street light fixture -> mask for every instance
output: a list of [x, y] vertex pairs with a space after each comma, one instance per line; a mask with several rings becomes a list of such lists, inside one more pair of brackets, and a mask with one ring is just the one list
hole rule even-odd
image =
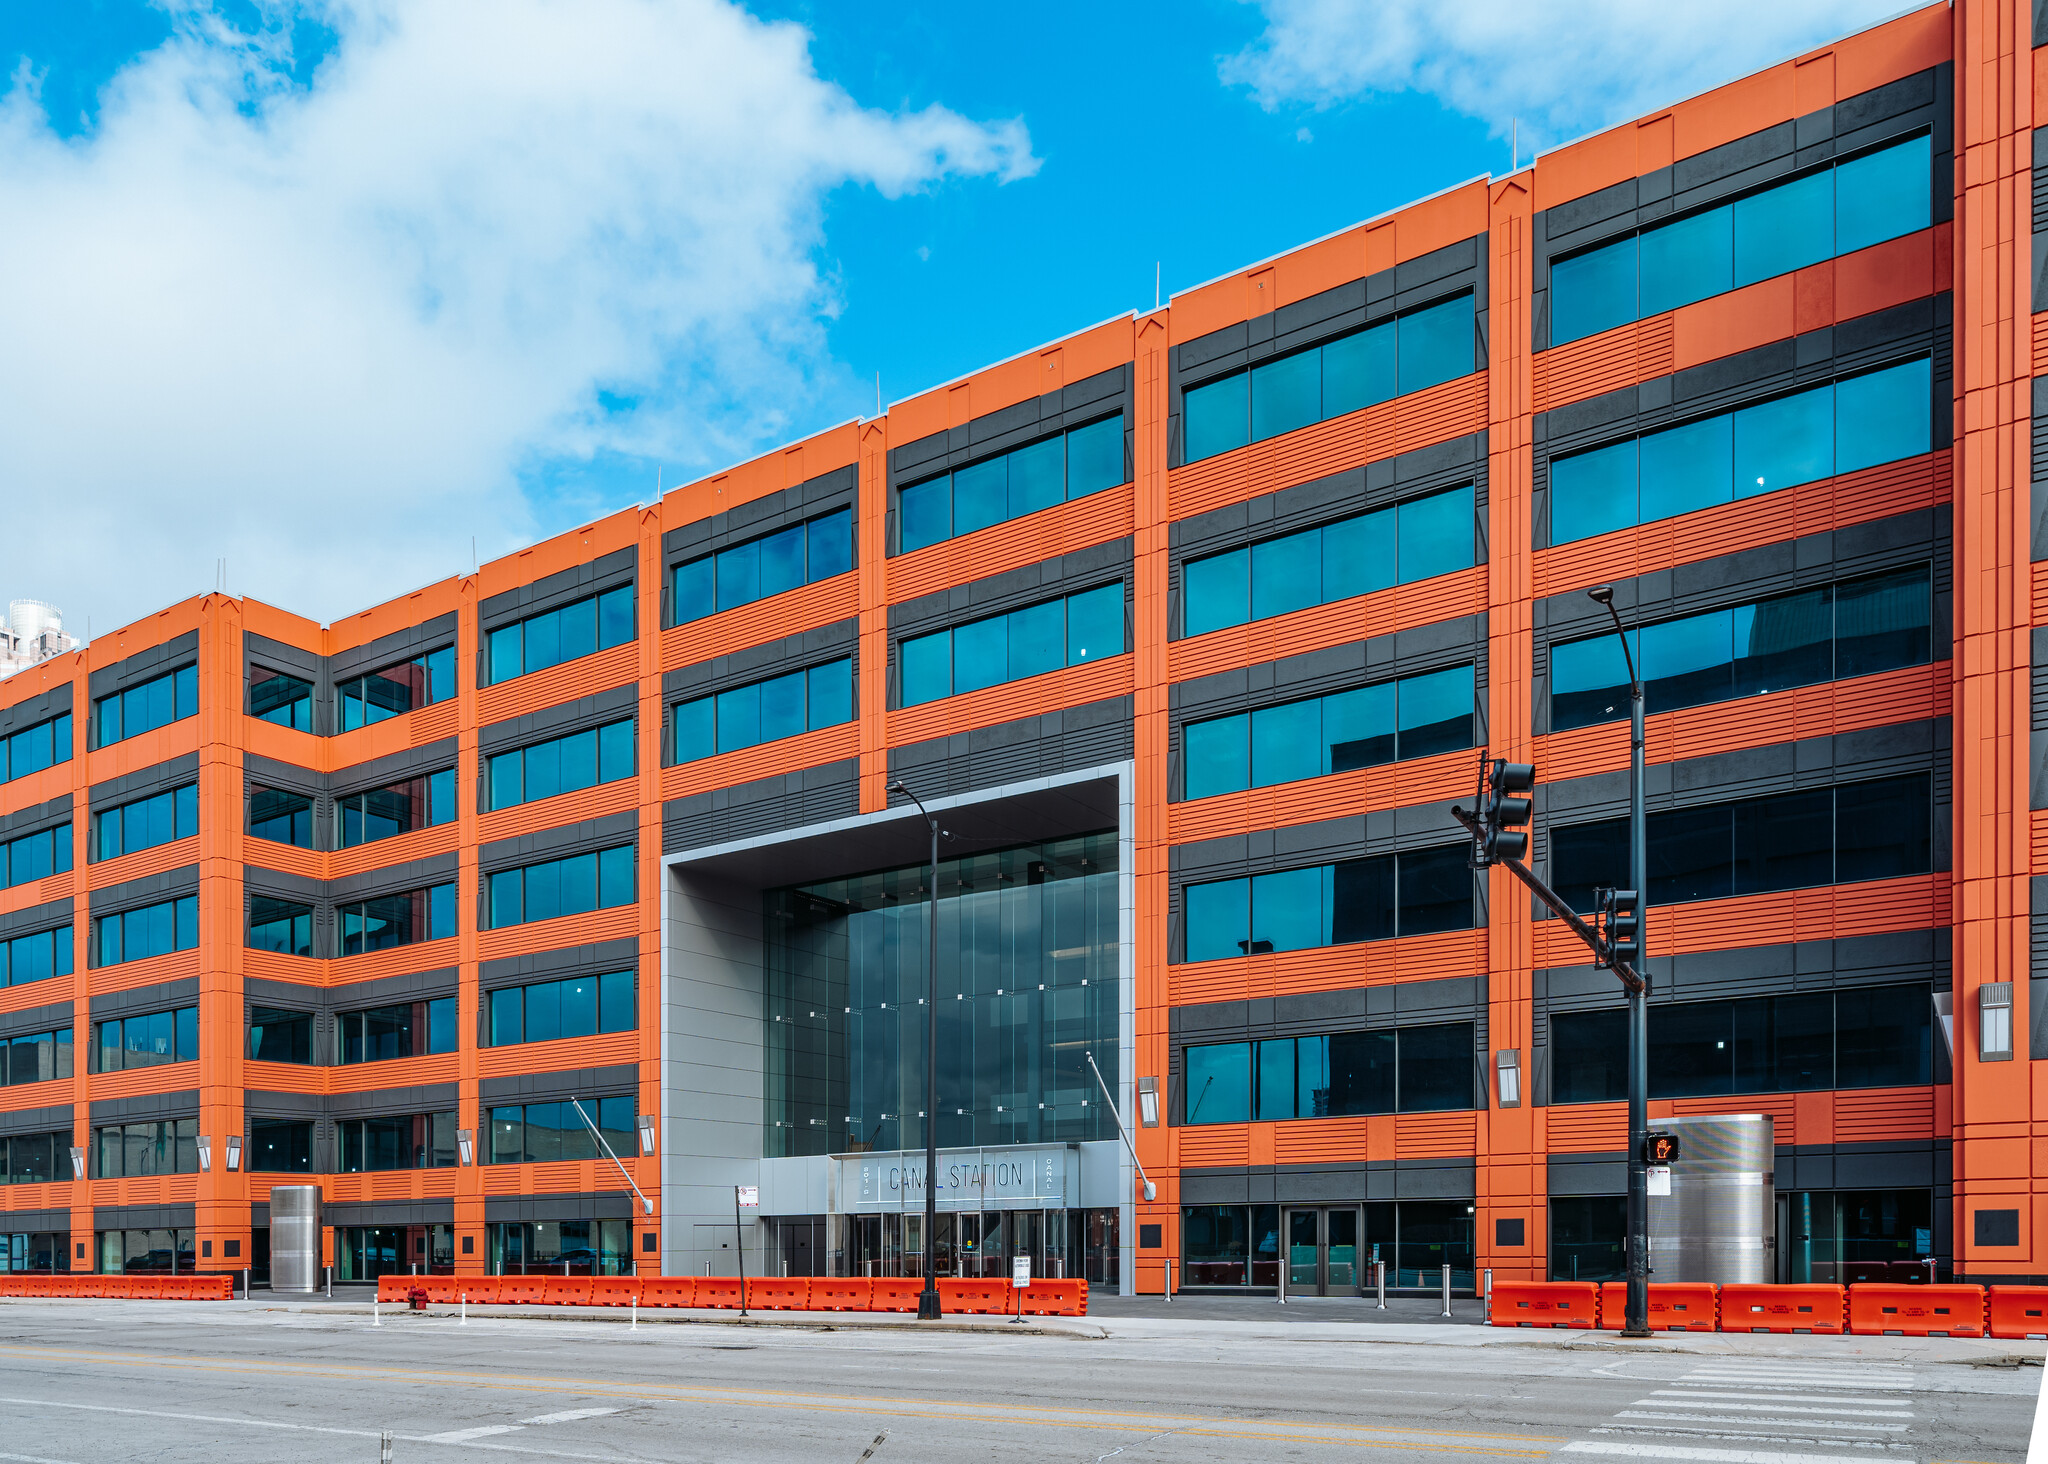
[[1631, 964], [1641, 979], [1628, 987], [1628, 1125], [1626, 1297], [1623, 1337], [1649, 1337], [1647, 1321], [1648, 1227], [1646, 1142], [1648, 1137], [1647, 1108], [1647, 1015], [1648, 975], [1641, 910], [1648, 896], [1645, 785], [1645, 691], [1633, 658], [1632, 648], [1614, 604], [1613, 586], [1601, 585], [1587, 590], [1588, 597], [1606, 609], [1621, 645], [1630, 682], [1631, 716], [1630, 805], [1629, 827], [1630, 883], [1638, 905]]
[[919, 1298], [919, 1320], [941, 1319], [942, 1313], [936, 1282], [936, 1188], [938, 1176], [936, 1134], [938, 1115], [936, 1073], [938, 921], [938, 849], [941, 830], [937, 821], [903, 781], [890, 782], [887, 791], [900, 793], [911, 800], [927, 823], [930, 837], [929, 862], [929, 921], [927, 951], [927, 1099], [924, 1121], [926, 1148], [923, 1285]]

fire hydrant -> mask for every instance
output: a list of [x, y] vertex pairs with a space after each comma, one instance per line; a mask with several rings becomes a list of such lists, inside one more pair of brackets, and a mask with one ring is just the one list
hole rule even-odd
[[424, 1288], [414, 1287], [408, 1293], [408, 1300], [411, 1311], [425, 1311], [428, 1299], [428, 1293]]

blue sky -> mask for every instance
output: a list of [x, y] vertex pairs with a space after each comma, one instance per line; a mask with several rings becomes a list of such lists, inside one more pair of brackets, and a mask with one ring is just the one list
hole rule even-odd
[[466, 566], [471, 533], [485, 557], [651, 495], [656, 469], [672, 484], [873, 408], [876, 372], [890, 401], [1132, 308], [1179, 290], [1509, 162], [1507, 128], [1554, 142], [1712, 83], [1888, 13], [1892, 6], [1821, 0], [1789, 19], [1764, 0], [1719, 0], [1676, 17], [1638, 0], [1469, 0], [1448, 13], [1431, 0], [1224, 0], [1019, 7], [677, 0], [0, 0], [0, 53], [13, 73], [0, 123], [0, 212], [38, 220], [26, 239], [0, 244], [0, 328], [21, 342], [15, 408], [0, 364], [0, 490], [53, 492], [85, 505], [78, 526], [0, 549], [0, 593], [53, 599], [104, 628], [212, 584], [215, 558], [228, 557], [230, 586], [325, 619]]

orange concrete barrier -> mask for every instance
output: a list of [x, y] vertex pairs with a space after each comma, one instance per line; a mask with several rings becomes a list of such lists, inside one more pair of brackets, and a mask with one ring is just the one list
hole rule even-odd
[[453, 1278], [453, 1301], [473, 1305], [495, 1304], [499, 1297], [499, 1277], [472, 1275]]
[[1984, 1288], [1966, 1284], [1931, 1285], [1921, 1284], [1860, 1283], [1849, 1286], [1849, 1329], [1852, 1334], [1920, 1336], [1938, 1335], [1975, 1337], [1984, 1335]]
[[1011, 1286], [1008, 1280], [976, 1278], [941, 1277], [939, 1283], [942, 1310], [948, 1314], [1004, 1314], [1009, 1311]]
[[377, 1291], [377, 1299], [379, 1303], [402, 1303], [407, 1299], [407, 1294], [414, 1282], [415, 1278], [393, 1274], [386, 1274], [378, 1278]]
[[[695, 1298], [693, 1305], [700, 1309], [739, 1309], [742, 1303], [740, 1279], [736, 1278], [699, 1277], [695, 1278]], [[748, 1288], [750, 1302], [754, 1283], [749, 1281]]]
[[833, 1278], [815, 1277], [810, 1280], [810, 1308], [814, 1310], [845, 1311], [864, 1311], [873, 1309], [873, 1282], [866, 1278]]
[[688, 1308], [695, 1305], [696, 1278], [686, 1276], [674, 1277], [661, 1277], [651, 1276], [640, 1279], [640, 1305], [652, 1308]]
[[[1651, 1330], [1713, 1331], [1717, 1329], [1716, 1289], [1714, 1283], [1652, 1283], [1648, 1288], [1648, 1323]], [[1618, 1331], [1624, 1326], [1627, 1290], [1626, 1282], [1605, 1282], [1601, 1286], [1600, 1329]]]
[[495, 1302], [502, 1305], [543, 1305], [546, 1299], [547, 1277], [532, 1275], [522, 1276], [503, 1275], [497, 1278]]
[[1842, 1285], [1814, 1283], [1791, 1284], [1727, 1284], [1720, 1287], [1720, 1330], [1727, 1332], [1842, 1334], [1846, 1328], [1846, 1294]]
[[628, 1307], [640, 1299], [642, 1280], [636, 1277], [601, 1277], [592, 1279], [590, 1305], [613, 1307]]
[[1987, 1331], [1991, 1337], [2006, 1339], [2048, 1339], [2048, 1287], [2036, 1286], [1995, 1285], [1988, 1288], [1986, 1302]]
[[[1022, 1313], [1027, 1316], [1085, 1316], [1087, 1312], [1087, 1282], [1083, 1279], [1054, 1279], [1050, 1280], [1034, 1280], [1025, 1291], [1022, 1300]], [[1014, 1294], [1011, 1298], [1011, 1307], [1014, 1314], [1017, 1304]]]
[[923, 1279], [916, 1277], [878, 1277], [871, 1280], [871, 1310], [878, 1311], [915, 1314], [918, 1309], [918, 1300], [923, 1288]]
[[591, 1304], [591, 1277], [566, 1276], [545, 1277], [544, 1304], [552, 1306], [587, 1306]]
[[782, 1277], [751, 1279], [747, 1283], [746, 1303], [751, 1308], [770, 1310], [805, 1310], [810, 1308], [811, 1277]]
[[1593, 1282], [1521, 1282], [1505, 1281], [1494, 1284], [1491, 1325], [1509, 1327], [1593, 1329], [1598, 1321], [1599, 1289]]

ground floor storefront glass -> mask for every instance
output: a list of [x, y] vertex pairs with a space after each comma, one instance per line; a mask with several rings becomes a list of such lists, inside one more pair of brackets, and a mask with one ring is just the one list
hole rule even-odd
[[[1034, 1277], [1053, 1279], [1086, 1278], [1092, 1287], [1120, 1285], [1120, 1212], [1114, 1208], [1022, 1210], [942, 1211], [936, 1216], [935, 1273], [940, 1276], [1009, 1278], [1014, 1257], [1030, 1255]], [[920, 1211], [828, 1216], [832, 1275], [906, 1278], [925, 1274], [924, 1216]]]
[[[1933, 1254], [1933, 1193], [1926, 1189], [1886, 1189], [1880, 1190], [1787, 1192], [1776, 1195], [1778, 1281], [1790, 1283], [1842, 1283], [1864, 1280], [1925, 1278], [1925, 1259]], [[1551, 1279], [1605, 1281], [1625, 1278], [1626, 1199], [1624, 1195], [1553, 1197], [1549, 1202]], [[1888, 1268], [1902, 1268], [1895, 1278]], [[1885, 1268], [1874, 1275], [1868, 1268]]]
[[68, 1232], [48, 1232], [16, 1233], [0, 1232], [0, 1273], [69, 1271], [70, 1267], [70, 1241]]
[[107, 1274], [184, 1274], [195, 1270], [193, 1233], [190, 1229], [102, 1230], [95, 1234], [99, 1272]]
[[487, 1226], [488, 1270], [490, 1274], [583, 1275], [612, 1276], [632, 1274], [630, 1219], [515, 1223], [494, 1223]]
[[1403, 1201], [1342, 1205], [1216, 1205], [1183, 1207], [1179, 1288], [1278, 1289], [1285, 1263], [1288, 1289], [1297, 1294], [1351, 1295], [1372, 1285], [1374, 1262], [1384, 1263], [1390, 1289], [1433, 1289], [1441, 1285], [1442, 1267], [1451, 1266], [1453, 1288], [1469, 1289], [1474, 1285], [1473, 1204], [1465, 1201]]
[[454, 1228], [451, 1224], [378, 1227], [336, 1227], [334, 1251], [337, 1281], [369, 1281], [386, 1274], [450, 1275], [454, 1273]]

